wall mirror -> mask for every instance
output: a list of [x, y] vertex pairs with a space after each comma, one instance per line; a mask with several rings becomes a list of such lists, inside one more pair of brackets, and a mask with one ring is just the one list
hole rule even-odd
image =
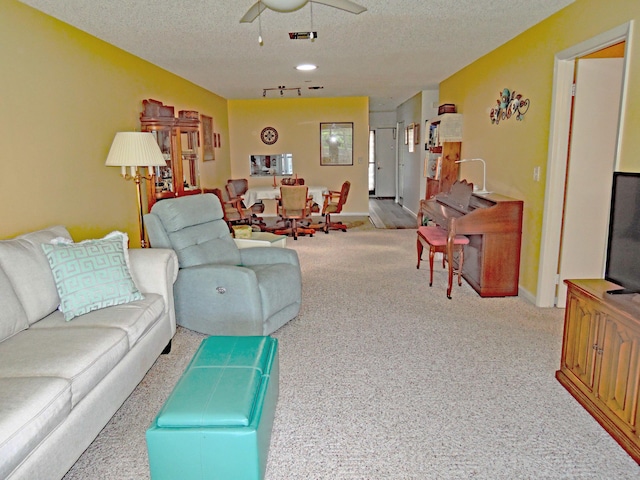
[[275, 175], [280, 176], [288, 176], [293, 175], [293, 163], [292, 154], [288, 153], [283, 154], [265, 155], [250, 155], [250, 176], [271, 176]]

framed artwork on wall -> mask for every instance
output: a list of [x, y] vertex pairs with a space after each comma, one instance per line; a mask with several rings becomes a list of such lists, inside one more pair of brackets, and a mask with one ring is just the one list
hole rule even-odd
[[343, 122], [341, 123], [320, 123], [320, 166], [337, 166], [353, 165], [353, 122]]
[[414, 129], [415, 125], [416, 124], [412, 123], [408, 126], [408, 143], [407, 141], [408, 147], [408, 151], [410, 152], [414, 152], [414, 144], [415, 146], [414, 139]]
[[211, 161], [215, 160], [214, 140], [213, 125], [213, 121], [212, 117], [205, 115], [201, 115], [202, 134], [203, 142], [203, 161]]

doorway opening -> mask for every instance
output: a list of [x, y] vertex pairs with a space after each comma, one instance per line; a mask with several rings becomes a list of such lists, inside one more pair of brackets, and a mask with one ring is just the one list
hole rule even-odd
[[[617, 168], [621, 144], [617, 141], [623, 128], [624, 110], [627, 91], [629, 36], [633, 25], [629, 22], [559, 53], [555, 58], [554, 88], [552, 102], [548, 161], [546, 182], [537, 293], [535, 304], [540, 307], [554, 307], [557, 303], [557, 293], [559, 281], [559, 262], [562, 239], [562, 225], [564, 220], [565, 186], [568, 179], [567, 161], [569, 157], [572, 120], [572, 107], [573, 103], [572, 88], [575, 72], [576, 60], [624, 41], [625, 48], [622, 70], [622, 82], [614, 151], [613, 169]], [[600, 200], [608, 204], [609, 198]]]

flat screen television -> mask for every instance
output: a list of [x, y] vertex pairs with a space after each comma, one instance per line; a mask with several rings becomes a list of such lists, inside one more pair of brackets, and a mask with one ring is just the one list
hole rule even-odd
[[608, 241], [605, 274], [605, 279], [619, 285], [621, 289], [609, 290], [609, 294], [640, 293], [640, 173], [614, 172], [610, 213]]

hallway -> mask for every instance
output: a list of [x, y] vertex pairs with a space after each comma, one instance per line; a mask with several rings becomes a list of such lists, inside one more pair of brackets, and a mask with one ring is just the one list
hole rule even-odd
[[394, 199], [369, 197], [369, 214], [372, 222], [376, 228], [397, 229], [417, 228], [416, 218], [412, 214], [396, 203]]

